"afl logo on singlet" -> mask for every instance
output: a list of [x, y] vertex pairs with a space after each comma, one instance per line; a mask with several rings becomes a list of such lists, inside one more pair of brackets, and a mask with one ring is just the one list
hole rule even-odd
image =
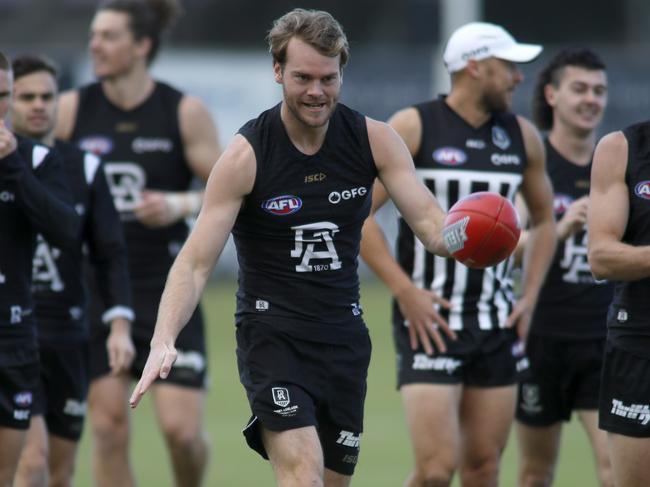
[[433, 159], [437, 162], [444, 165], [451, 166], [456, 166], [461, 165], [466, 162], [467, 158], [465, 152], [459, 149], [452, 147], [444, 147], [434, 151], [432, 155]]
[[639, 197], [648, 200], [650, 200], [650, 181], [646, 180], [646, 181], [639, 182], [635, 187], [634, 189], [634, 193]]
[[557, 215], [561, 215], [565, 213], [565, 212], [574, 201], [572, 197], [568, 195], [559, 193], [554, 196], [554, 200], [553, 204], [554, 208], [554, 213]]
[[92, 136], [84, 137], [79, 141], [78, 146], [81, 150], [92, 153], [99, 156], [105, 155], [112, 151], [113, 143], [111, 139], [107, 137], [99, 135], [94, 135]]
[[272, 214], [280, 216], [285, 216], [296, 212], [300, 210], [302, 206], [302, 200], [298, 197], [291, 195], [283, 195], [264, 201], [261, 206], [264, 210]]

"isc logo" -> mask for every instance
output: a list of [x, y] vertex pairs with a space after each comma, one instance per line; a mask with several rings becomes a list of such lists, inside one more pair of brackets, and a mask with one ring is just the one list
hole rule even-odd
[[264, 201], [261, 206], [264, 210], [275, 215], [285, 216], [297, 212], [302, 206], [302, 200], [296, 196], [290, 195], [283, 195]]
[[650, 199], [650, 181], [643, 181], [638, 183], [635, 187], [634, 191], [637, 196], [644, 199]]

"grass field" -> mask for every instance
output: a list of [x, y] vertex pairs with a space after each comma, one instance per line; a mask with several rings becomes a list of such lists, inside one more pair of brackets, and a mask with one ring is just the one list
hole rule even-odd
[[[206, 487], [254, 487], [274, 485], [272, 474], [268, 464], [247, 448], [240, 431], [250, 414], [243, 390], [239, 383], [235, 363], [233, 313], [235, 284], [227, 282], [213, 284], [204, 295], [203, 304], [207, 317], [210, 357], [211, 389], [208, 396], [206, 422], [212, 449]], [[369, 374], [369, 389], [366, 405], [366, 417], [361, 456], [353, 484], [357, 487], [400, 487], [411, 466], [411, 451], [404, 423], [399, 394], [394, 389], [394, 358], [389, 325], [389, 297], [384, 287], [373, 281], [363, 283], [362, 291], [365, 316], [373, 341], [373, 357]], [[164, 487], [173, 485], [171, 471], [162, 439], [156, 428], [151, 404], [146, 398], [132, 417], [134, 436], [132, 456], [139, 485], [143, 487]], [[585, 435], [575, 419], [565, 430], [560, 463], [555, 487], [584, 487], [597, 485], [591, 453]], [[82, 487], [92, 486], [90, 458], [91, 444], [87, 428], [80, 448], [75, 485]], [[513, 435], [506, 451], [502, 467], [501, 486], [515, 486], [516, 470], [516, 447]]]

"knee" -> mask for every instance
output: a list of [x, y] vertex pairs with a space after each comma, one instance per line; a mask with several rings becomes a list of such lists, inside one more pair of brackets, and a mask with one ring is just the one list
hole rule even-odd
[[189, 450], [195, 450], [199, 448], [208, 448], [207, 436], [200, 427], [180, 421], [175, 421], [162, 424], [162, 431], [169, 445], [176, 449]]
[[491, 458], [482, 461], [472, 462], [463, 466], [461, 470], [461, 480], [463, 485], [472, 486], [476, 485], [484, 486], [497, 485], [497, 483], [499, 472], [499, 459]]
[[307, 455], [301, 457], [299, 456], [285, 457], [282, 462], [273, 462], [273, 467], [280, 483], [286, 482], [289, 485], [302, 485], [312, 487], [322, 487], [324, 482], [324, 470], [321, 461], [317, 458], [313, 458]]
[[413, 480], [410, 485], [421, 487], [448, 487], [451, 483], [452, 478], [452, 474], [448, 474], [443, 472], [428, 472], [426, 473], [416, 473]]
[[554, 477], [553, 472], [546, 472], [526, 472], [522, 475], [520, 483], [521, 487], [551, 487]]
[[129, 421], [127, 413], [119, 411], [112, 411], [109, 409], [99, 408], [95, 408], [91, 411], [90, 416], [94, 440], [100, 448], [120, 448], [124, 447], [128, 444], [129, 434]]
[[519, 474], [519, 481], [520, 487], [549, 487], [552, 485], [554, 478], [554, 465], [548, 465], [541, 463], [536, 464], [530, 461], [524, 461]]
[[448, 487], [451, 483], [455, 467], [430, 464], [431, 465], [418, 465], [409, 484], [410, 485], [421, 487]]

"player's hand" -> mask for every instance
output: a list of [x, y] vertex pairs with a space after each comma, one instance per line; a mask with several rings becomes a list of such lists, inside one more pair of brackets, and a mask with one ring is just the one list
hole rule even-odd
[[455, 341], [456, 333], [449, 328], [448, 324], [436, 310], [433, 305], [437, 304], [444, 308], [449, 309], [451, 305], [446, 299], [442, 298], [432, 291], [421, 289], [414, 285], [398, 293], [395, 297], [408, 326], [411, 348], [415, 351], [420, 343], [428, 356], [434, 354], [434, 348], [432, 341], [439, 352], [446, 353], [446, 346], [442, 336], [441, 331]]
[[138, 404], [145, 393], [157, 378], [165, 379], [169, 374], [177, 356], [177, 352], [173, 344], [157, 343], [151, 345], [150, 352], [141, 377], [132, 394], [129, 403], [131, 408], [135, 408]]
[[135, 357], [135, 348], [130, 333], [130, 322], [122, 318], [117, 318], [111, 322], [111, 329], [106, 344], [111, 372], [113, 376], [129, 369]]
[[17, 143], [16, 139], [14, 135], [5, 125], [4, 121], [0, 119], [0, 159], [2, 159], [9, 155], [15, 151], [17, 147]]
[[565, 240], [570, 236], [583, 229], [587, 221], [588, 203], [588, 196], [585, 195], [571, 203], [565, 212], [562, 218], [557, 222], [557, 231], [558, 237], [561, 241]]
[[508, 328], [515, 328], [520, 341], [524, 346], [527, 342], [527, 338], [534, 308], [534, 304], [530, 303], [523, 295], [515, 304], [513, 310], [506, 320], [505, 327]]
[[149, 190], [142, 190], [140, 201], [134, 209], [134, 213], [137, 219], [146, 226], [152, 228], [168, 226], [182, 218], [167, 201], [165, 192]]

